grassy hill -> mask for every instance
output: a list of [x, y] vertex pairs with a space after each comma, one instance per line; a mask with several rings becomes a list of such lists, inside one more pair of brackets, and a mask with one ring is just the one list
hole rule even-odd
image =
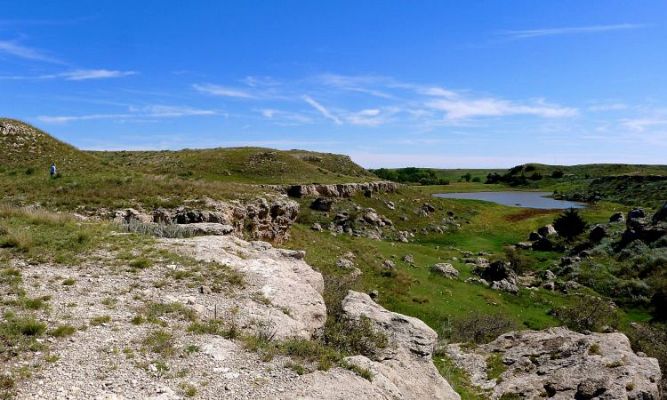
[[332, 183], [365, 181], [378, 179], [345, 156], [296, 150], [284, 151], [265, 148], [241, 147], [239, 148], [227, 148], [169, 151], [134, 151], [90, 152], [115, 167], [159, 175], [178, 176], [184, 178], [194, 178], [214, 181], [252, 183], [277, 184], [304, 183]]
[[46, 173], [51, 163], [55, 162], [58, 166], [70, 171], [95, 170], [103, 169], [101, 161], [95, 156], [79, 150], [72, 146], [58, 140], [36, 128], [17, 120], [0, 118], [0, 165], [3, 170], [20, 170], [29, 174], [33, 171], [40, 169]]
[[[239, 198], [255, 196], [262, 191], [253, 184], [338, 183], [367, 181], [379, 179], [345, 156], [296, 150], [284, 151], [262, 148], [228, 148], [170, 151], [131, 151], [101, 152], [83, 151], [56, 139], [48, 134], [23, 122], [11, 119], [0, 119], [0, 190], [3, 194], [3, 201], [19, 205], [39, 203], [48, 206], [66, 209], [89, 206], [120, 207], [139, 205], [160, 206], [179, 205], [185, 199], [206, 196], [217, 198]], [[48, 168], [55, 161], [60, 175], [55, 180], [49, 177]]]

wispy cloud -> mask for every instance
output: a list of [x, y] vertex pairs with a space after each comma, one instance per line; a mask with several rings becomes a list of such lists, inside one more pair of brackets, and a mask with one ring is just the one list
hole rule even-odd
[[342, 123], [341, 119], [328, 110], [328, 109], [318, 102], [309, 96], [305, 95], [302, 96], [303, 100], [320, 113], [326, 118], [332, 121], [338, 125], [341, 125]]
[[647, 117], [643, 118], [633, 118], [625, 119], [621, 120], [621, 125], [626, 128], [635, 132], [645, 132], [648, 128], [659, 127], [667, 127], [667, 117]]
[[57, 64], [65, 64], [64, 62], [44, 51], [23, 45], [16, 41], [4, 40], [0, 40], [0, 54], [4, 54], [18, 58], [35, 61]]
[[489, 98], [462, 98], [457, 95], [444, 99], [439, 99], [427, 102], [426, 106], [436, 110], [443, 111], [447, 119], [452, 120], [459, 120], [480, 117], [497, 117], [519, 115], [527, 115], [548, 118], [552, 118], [569, 117], [577, 115], [578, 111], [574, 108], [552, 105], [540, 101], [529, 104], [522, 104], [503, 99]]
[[512, 39], [526, 39], [538, 37], [566, 35], [581, 34], [590, 34], [624, 30], [632, 30], [644, 28], [648, 26], [644, 24], [636, 24], [624, 23], [622, 24], [600, 25], [596, 25], [573, 27], [547, 28], [520, 30], [512, 30], [500, 32], [497, 35]]
[[305, 115], [299, 113], [287, 111], [279, 110], [271, 108], [268, 108], [259, 110], [260, 114], [265, 118], [278, 121], [280, 124], [287, 125], [304, 124], [311, 123], [312, 119]]
[[0, 80], [41, 80], [62, 79], [72, 81], [97, 80], [102, 79], [119, 78], [138, 74], [134, 71], [126, 71], [103, 69], [79, 69], [60, 73], [31, 76], [18, 75], [8, 76], [0, 76]]
[[201, 109], [185, 106], [150, 105], [142, 107], [130, 107], [126, 113], [100, 113], [81, 115], [50, 116], [46, 115], [38, 116], [37, 119], [43, 122], [53, 124], [61, 124], [71, 122], [98, 120], [129, 120], [144, 119], [148, 118], [152, 119], [173, 118], [195, 116], [209, 116], [221, 114], [215, 110]]
[[125, 71], [102, 69], [89, 69], [85, 70], [77, 70], [63, 73], [55, 75], [55, 77], [61, 77], [67, 80], [77, 81], [84, 80], [98, 79], [119, 78], [134, 75], [137, 73], [134, 71]]
[[226, 97], [239, 98], [251, 99], [256, 97], [249, 92], [243, 89], [236, 88], [232, 88], [223, 86], [211, 84], [195, 84], [191, 86], [199, 92], [208, 94], [216, 96]]

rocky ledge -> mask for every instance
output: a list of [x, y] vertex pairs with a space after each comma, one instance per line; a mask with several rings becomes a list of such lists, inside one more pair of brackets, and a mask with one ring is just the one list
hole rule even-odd
[[310, 184], [275, 187], [279, 190], [291, 197], [328, 197], [341, 198], [350, 197], [360, 192], [369, 196], [375, 193], [391, 193], [395, 192], [399, 189], [400, 184], [389, 181], [375, 181], [377, 182], [337, 184]]
[[189, 239], [164, 239], [161, 244], [179, 254], [193, 257], [198, 260], [217, 263], [228, 266], [244, 276], [243, 288], [231, 300], [223, 299], [214, 293], [204, 293], [197, 307], [201, 318], [213, 317], [214, 312], [229, 319], [234, 318], [241, 329], [257, 334], [268, 335], [276, 339], [286, 339], [296, 337], [309, 339], [321, 331], [326, 320], [326, 307], [321, 294], [324, 288], [323, 276], [314, 270], [303, 260], [305, 253], [301, 251], [275, 249], [267, 242], [248, 242], [232, 236], [203, 236]]
[[660, 399], [659, 385], [661, 374], [657, 360], [632, 351], [628, 338], [620, 333], [597, 333], [586, 335], [574, 332], [564, 328], [554, 328], [543, 331], [522, 331], [505, 334], [490, 343], [472, 348], [459, 344], [448, 345], [447, 352], [456, 364], [468, 372], [474, 385], [482, 389], [489, 390], [493, 399], [505, 398], [511, 394], [523, 399], [628, 399], [655, 400]]
[[202, 205], [194, 202], [173, 209], [159, 208], [149, 212], [130, 208], [100, 213], [116, 222], [123, 224], [138, 223], [147, 224], [180, 225], [193, 235], [203, 234], [214, 235], [220, 235], [235, 233], [240, 236], [245, 235], [255, 240], [262, 240], [280, 243], [289, 238], [289, 229], [296, 219], [299, 211], [299, 203], [283, 197], [275, 198], [258, 198], [248, 202], [232, 201], [226, 202], [205, 198]]
[[350, 365], [370, 371], [371, 379], [367, 380], [346, 369], [336, 368], [326, 372], [320, 371], [303, 376], [296, 389], [284, 394], [281, 399], [416, 399], [460, 400], [459, 396], [439, 373], [433, 363], [431, 358], [437, 339], [437, 334], [419, 319], [388, 311], [376, 303], [366, 294], [350, 291], [342, 303], [344, 314], [352, 320], [367, 318], [375, 329], [385, 334], [389, 340], [389, 346], [380, 350], [372, 359], [361, 355], [348, 357], [344, 360]]

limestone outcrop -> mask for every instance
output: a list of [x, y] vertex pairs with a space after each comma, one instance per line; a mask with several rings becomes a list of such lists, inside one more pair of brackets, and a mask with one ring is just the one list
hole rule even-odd
[[164, 246], [196, 259], [226, 265], [243, 274], [244, 285], [233, 301], [217, 302], [215, 293], [204, 296], [200, 304], [202, 310], [207, 310], [202, 317], [211, 316], [213, 308], [228, 320], [234, 319], [240, 328], [255, 333], [268, 334], [277, 339], [284, 339], [298, 337], [309, 339], [320, 332], [326, 320], [326, 307], [321, 294], [324, 288], [322, 275], [303, 261], [304, 252], [274, 249], [268, 242], [247, 242], [233, 236], [203, 236], [189, 239], [163, 239]]
[[187, 204], [173, 209], [157, 208], [150, 213], [141, 211], [131, 208], [113, 211], [109, 216], [116, 223], [134, 223], [171, 225], [176, 224], [186, 226], [192, 235], [204, 234], [221, 235], [233, 233], [240, 235], [246, 235], [255, 240], [262, 240], [280, 243], [289, 237], [289, 229], [296, 220], [299, 210], [299, 203], [284, 197], [266, 198], [261, 197], [248, 202], [232, 201], [218, 201], [211, 199], [204, 199], [204, 204]]
[[389, 181], [375, 181], [377, 182], [334, 184], [309, 184], [278, 187], [277, 188], [291, 197], [324, 197], [343, 198], [350, 197], [360, 192], [365, 193], [391, 193], [399, 190], [400, 184]]
[[540, 331], [519, 331], [502, 335], [490, 343], [473, 348], [458, 344], [452, 344], [447, 347], [447, 352], [457, 365], [467, 371], [474, 385], [490, 391], [492, 400], [513, 394], [523, 399], [632, 399], [655, 400], [660, 399], [659, 385], [661, 373], [657, 360], [632, 351], [628, 338], [620, 333], [597, 333], [585, 335], [561, 327]]
[[282, 399], [367, 399], [430, 399], [457, 400], [461, 398], [439, 373], [433, 364], [431, 358], [438, 335], [419, 319], [391, 312], [378, 305], [366, 294], [350, 291], [342, 303], [343, 310], [346, 316], [354, 321], [366, 317], [375, 329], [387, 335], [390, 344], [386, 349], [381, 349], [373, 359], [360, 355], [345, 358], [347, 364], [369, 371], [371, 376], [369, 381], [345, 369], [336, 368], [326, 372], [320, 371], [305, 375], [295, 391], [285, 394]]

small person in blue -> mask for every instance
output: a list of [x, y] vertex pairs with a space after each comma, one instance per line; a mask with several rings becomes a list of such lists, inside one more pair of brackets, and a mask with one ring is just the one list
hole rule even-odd
[[52, 178], [56, 176], [57, 172], [56, 166], [54, 161], [50, 166], [50, 170], [49, 171]]

